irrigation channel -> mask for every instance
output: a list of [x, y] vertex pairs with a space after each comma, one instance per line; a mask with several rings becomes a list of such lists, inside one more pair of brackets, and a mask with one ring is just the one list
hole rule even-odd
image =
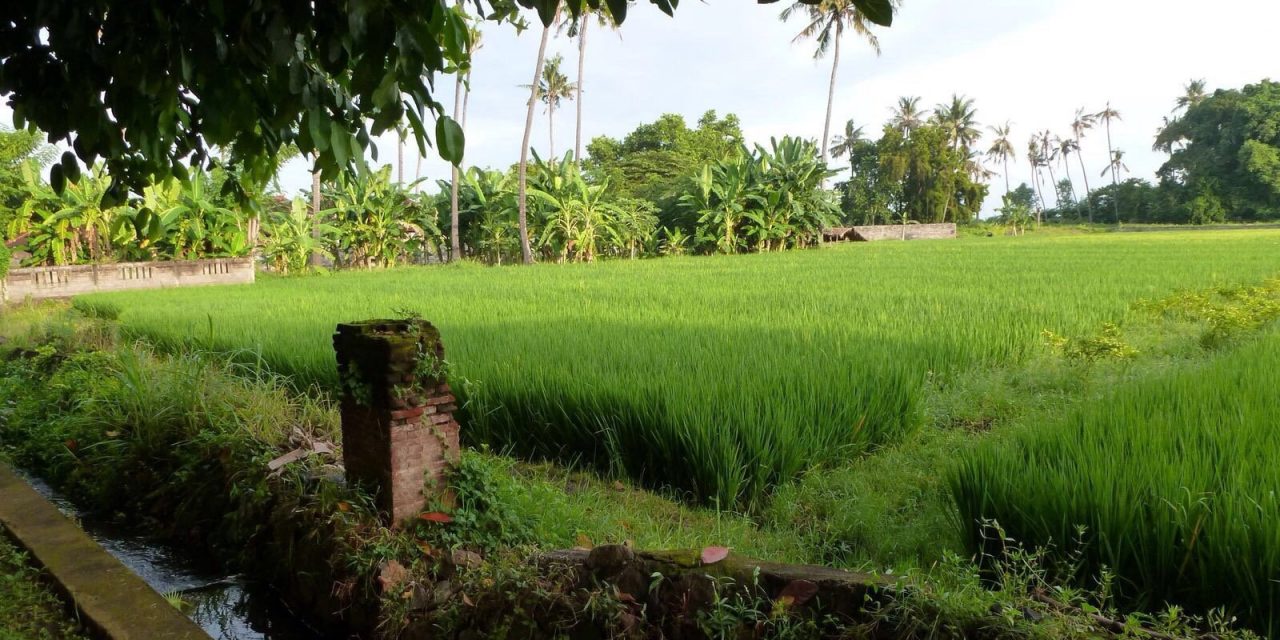
[[270, 589], [239, 576], [227, 576], [215, 571], [216, 563], [212, 558], [200, 557], [192, 550], [184, 550], [156, 543], [135, 531], [91, 516], [63, 497], [43, 480], [19, 470], [19, 474], [38, 492], [57, 507], [63, 514], [75, 520], [90, 537], [159, 593], [180, 599], [182, 611], [213, 638], [219, 640], [312, 640], [324, 637], [295, 617]]

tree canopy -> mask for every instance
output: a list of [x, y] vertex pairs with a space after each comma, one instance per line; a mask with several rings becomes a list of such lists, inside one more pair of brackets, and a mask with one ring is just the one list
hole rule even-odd
[[[302, 2], [123, 0], [32, 0], [6, 3], [0, 10], [0, 93], [6, 96], [17, 127], [35, 126], [73, 149], [50, 169], [50, 182], [57, 191], [80, 176], [80, 167], [103, 159], [113, 180], [107, 200], [122, 202], [126, 193], [171, 176], [185, 178], [189, 167], [208, 164], [219, 149], [250, 178], [265, 181], [274, 170], [278, 152], [290, 144], [316, 160], [316, 166], [328, 177], [360, 160], [375, 136], [407, 120], [422, 154], [433, 140], [443, 158], [458, 164], [463, 156], [463, 133], [433, 95], [435, 75], [466, 69], [471, 35], [462, 7], [443, 0], [341, 0], [319, 3]], [[606, 6], [617, 22], [625, 19], [628, 0], [471, 0], [475, 12], [489, 20], [513, 20], [521, 7], [534, 9], [548, 25], [562, 6], [576, 16], [584, 9]], [[893, 18], [889, 0], [854, 0], [871, 21], [888, 25]], [[679, 0], [649, 0], [663, 11], [672, 14]]]
[[738, 117], [732, 113], [720, 118], [713, 109], [701, 115], [696, 128], [690, 129], [681, 115], [664, 114], [652, 123], [641, 124], [621, 140], [605, 136], [596, 137], [588, 145], [588, 158], [585, 164], [589, 172], [607, 181], [619, 196], [649, 200], [660, 205], [676, 196], [685, 177], [706, 164], [718, 161], [742, 147], [743, 137]]
[[1155, 145], [1171, 150], [1171, 156], [1159, 171], [1161, 179], [1183, 190], [1182, 198], [1188, 205], [1192, 220], [1257, 220], [1280, 216], [1280, 83], [1265, 80], [1242, 89], [1218, 90], [1208, 97], [1180, 98], [1179, 104], [1186, 112], [1172, 121], [1159, 134]]

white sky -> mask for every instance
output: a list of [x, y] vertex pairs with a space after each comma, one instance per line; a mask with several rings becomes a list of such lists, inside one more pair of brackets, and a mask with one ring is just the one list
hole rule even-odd
[[[979, 120], [985, 125], [1013, 121], [1015, 146], [1021, 154], [1031, 133], [1046, 128], [1065, 136], [1076, 107], [1099, 111], [1109, 99], [1124, 118], [1113, 129], [1114, 146], [1125, 150], [1132, 176], [1152, 178], [1165, 157], [1150, 150], [1154, 133], [1188, 79], [1205, 78], [1210, 89], [1232, 87], [1280, 75], [1275, 29], [1280, 23], [1280, 4], [1271, 0], [1005, 0], [962, 2], [944, 0], [905, 0], [893, 28], [880, 30], [883, 53], [878, 59], [865, 44], [848, 35], [843, 47], [832, 125], [834, 135], [851, 116], [875, 138], [897, 96], [918, 95], [929, 108], [958, 91], [975, 98]], [[705, 109], [737, 113], [749, 142], [790, 134], [816, 138], [821, 135], [830, 59], [812, 60], [812, 42], [791, 43], [801, 22], [782, 23], [776, 18], [783, 4], [758, 5], [748, 0], [684, 0], [672, 19], [642, 0], [634, 6], [618, 35], [596, 29], [589, 32], [584, 101], [584, 139], [599, 135], [620, 136], [666, 112], [682, 113], [691, 125]], [[530, 83], [540, 30], [532, 28], [517, 38], [513, 29], [489, 27], [475, 59], [465, 163], [503, 168], [518, 158], [527, 92], [518, 85]], [[1083, 141], [1085, 162], [1095, 189], [1107, 157], [1104, 133], [1097, 130]], [[568, 102], [556, 119], [556, 149], [562, 153], [573, 145], [573, 104]], [[576, 72], [576, 42], [563, 37], [551, 40], [550, 53], [563, 52], [568, 71]], [[283, 172], [285, 188], [309, 185], [304, 162], [298, 161]], [[547, 119], [540, 105], [535, 121], [534, 147], [546, 153]], [[433, 180], [448, 176], [446, 164], [431, 156], [423, 164], [423, 175]], [[986, 209], [998, 205], [1005, 181], [995, 176]], [[1013, 185], [1030, 179], [1024, 158], [1011, 168]], [[394, 161], [394, 144], [390, 138], [380, 145], [380, 162]], [[441, 102], [452, 105], [452, 78], [441, 85]], [[1078, 164], [1073, 162], [1072, 175], [1079, 182]]]

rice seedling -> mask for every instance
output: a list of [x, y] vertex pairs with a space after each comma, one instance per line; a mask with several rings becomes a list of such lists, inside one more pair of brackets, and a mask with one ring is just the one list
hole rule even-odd
[[1055, 556], [1066, 560], [1063, 578], [1097, 576], [1104, 569], [1116, 575], [1115, 591], [1128, 602], [1155, 611], [1172, 602], [1203, 613], [1221, 607], [1262, 632], [1280, 633], [1280, 474], [1276, 468], [1280, 435], [1280, 330], [1274, 330], [1206, 363], [1123, 384], [1103, 398], [1083, 404], [1056, 422], [1029, 427], [1009, 437], [989, 440], [959, 462], [949, 479], [971, 547], [998, 555], [984, 524], [995, 520], [1008, 537], [1025, 545], [1051, 547]]
[[337, 386], [330, 336], [336, 323], [412, 311], [437, 324], [445, 340], [453, 385], [464, 397], [465, 438], [528, 455], [583, 462], [722, 506], [752, 507], [774, 486], [812, 466], [848, 458], [896, 441], [920, 427], [926, 391], [975, 367], [1015, 364], [1042, 349], [1042, 332], [1076, 336], [1108, 320], [1122, 325], [1134, 300], [1157, 297], [1172, 290], [1260, 280], [1280, 270], [1280, 231], [1081, 236], [1028, 239], [966, 239], [953, 242], [871, 244], [775, 254], [487, 269], [470, 265], [342, 273], [326, 277], [264, 278], [254, 286], [103, 294], [82, 298], [80, 307], [118, 317], [126, 331], [159, 344], [236, 352], [249, 364], [260, 363], [302, 385]]

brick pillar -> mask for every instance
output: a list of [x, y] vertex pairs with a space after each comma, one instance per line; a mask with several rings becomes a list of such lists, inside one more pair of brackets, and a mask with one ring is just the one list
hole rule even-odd
[[457, 406], [445, 377], [443, 351], [438, 330], [422, 319], [376, 320], [337, 325], [334, 341], [341, 384], [341, 420], [344, 462], [348, 481], [364, 486], [375, 495], [377, 505], [389, 524], [395, 525], [422, 512], [433, 497], [450, 506], [453, 499], [444, 478], [448, 467], [457, 461], [459, 453], [459, 426], [453, 416]]

